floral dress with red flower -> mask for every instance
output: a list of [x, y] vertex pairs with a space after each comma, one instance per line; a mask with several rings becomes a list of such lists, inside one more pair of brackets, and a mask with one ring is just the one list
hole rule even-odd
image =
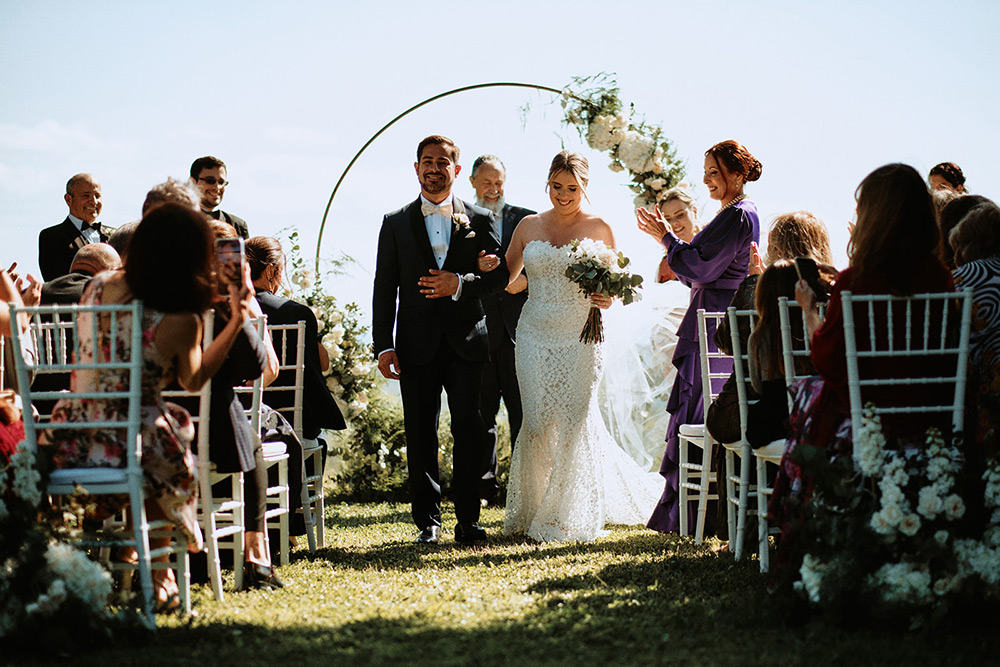
[[[163, 511], [184, 533], [189, 545], [200, 549], [203, 542], [197, 515], [197, 475], [196, 462], [190, 446], [194, 436], [194, 426], [187, 411], [177, 405], [163, 401], [161, 392], [175, 377], [174, 367], [155, 350], [154, 339], [163, 313], [144, 307], [142, 342], [141, 434], [142, 442], [141, 462], [147, 498], [158, 505]], [[47, 445], [54, 465], [59, 468], [84, 467], [126, 467], [126, 445], [124, 429], [103, 429], [64, 429], [44, 431], [40, 434], [39, 444]], [[79, 328], [79, 362], [86, 363], [95, 360], [95, 349], [99, 350], [98, 359], [109, 359], [111, 343], [116, 345], [118, 358], [129, 358], [131, 341], [128, 333], [131, 325], [130, 316], [118, 314], [117, 320], [118, 332], [111, 336], [111, 316], [102, 314], [97, 330], [98, 341], [93, 339], [91, 323], [94, 313], [80, 314]], [[127, 399], [79, 399], [73, 398], [57, 401], [51, 418], [53, 422], [96, 421], [127, 421]], [[127, 391], [128, 378], [119, 371], [75, 370], [70, 374], [72, 391]], [[100, 274], [89, 283], [81, 300], [81, 304], [101, 304], [103, 289], [109, 274]], [[127, 505], [127, 497], [117, 497], [98, 507], [98, 515], [108, 516]]]

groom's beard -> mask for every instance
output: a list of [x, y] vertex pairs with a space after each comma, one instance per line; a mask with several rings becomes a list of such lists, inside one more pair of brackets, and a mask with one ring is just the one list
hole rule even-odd
[[506, 201], [502, 195], [496, 202], [491, 202], [477, 197], [476, 204], [479, 206], [487, 209], [498, 215], [501, 213]]

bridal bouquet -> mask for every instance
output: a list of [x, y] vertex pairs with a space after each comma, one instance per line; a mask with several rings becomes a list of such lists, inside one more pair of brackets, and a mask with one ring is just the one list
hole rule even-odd
[[[643, 279], [641, 275], [633, 274], [625, 269], [631, 261], [620, 252], [606, 246], [603, 242], [590, 239], [576, 239], [570, 242], [569, 256], [570, 261], [566, 271], [567, 278], [578, 285], [583, 294], [598, 293], [612, 297], [620, 297], [625, 305], [641, 299], [640, 289]], [[601, 310], [592, 306], [579, 340], [585, 343], [596, 343], [604, 340]]]

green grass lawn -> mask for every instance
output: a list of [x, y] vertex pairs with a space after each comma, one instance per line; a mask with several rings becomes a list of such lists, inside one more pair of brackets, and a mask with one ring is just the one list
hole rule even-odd
[[819, 620], [806, 621], [768, 596], [755, 559], [736, 564], [729, 555], [712, 553], [718, 542], [695, 546], [690, 538], [667, 537], [638, 527], [615, 527], [608, 536], [590, 544], [537, 544], [526, 538], [502, 537], [503, 509], [485, 510], [482, 523], [492, 535], [486, 546], [463, 547], [452, 542], [453, 515], [445, 516], [445, 539], [437, 546], [416, 545], [406, 504], [335, 504], [327, 507], [327, 548], [312, 556], [302, 547], [293, 552], [292, 563], [278, 571], [288, 585], [283, 591], [229, 593], [222, 605], [215, 602], [207, 585], [194, 587], [195, 618], [159, 617], [160, 629], [148, 643], [119, 646], [75, 657], [71, 663], [112, 667], [193, 664], [214, 665], [465, 664], [539, 664], [804, 665], [975, 665], [1000, 663], [1000, 633], [977, 630], [913, 633], [844, 629]]

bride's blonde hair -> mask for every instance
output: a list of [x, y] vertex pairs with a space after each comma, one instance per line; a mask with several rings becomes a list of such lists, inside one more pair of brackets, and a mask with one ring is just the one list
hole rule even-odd
[[589, 182], [589, 164], [586, 158], [581, 154], [569, 151], [560, 151], [553, 159], [550, 166], [546, 183], [546, 188], [556, 174], [565, 171], [573, 175], [580, 185], [584, 196], [589, 203], [586, 190]]

